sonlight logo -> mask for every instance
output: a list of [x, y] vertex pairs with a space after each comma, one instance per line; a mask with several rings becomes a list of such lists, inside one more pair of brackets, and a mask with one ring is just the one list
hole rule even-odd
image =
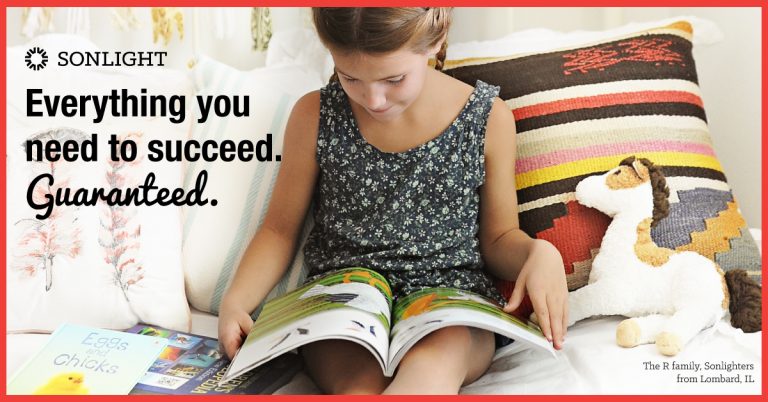
[[25, 58], [25, 62], [27, 67], [35, 71], [39, 70], [43, 68], [47, 65], [48, 59], [47, 53], [42, 48], [38, 47], [34, 47], [26, 52]]

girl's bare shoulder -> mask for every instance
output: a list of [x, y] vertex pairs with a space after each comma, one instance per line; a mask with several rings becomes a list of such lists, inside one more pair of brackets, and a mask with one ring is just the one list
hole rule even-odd
[[292, 139], [316, 139], [319, 120], [320, 108], [320, 90], [315, 90], [304, 95], [295, 103], [291, 112], [286, 130], [286, 136], [295, 137]]
[[474, 87], [438, 71], [431, 70], [435, 77], [432, 81], [432, 85], [427, 86], [427, 93], [425, 98], [429, 100], [427, 103], [428, 115], [433, 116], [432, 120], [443, 128], [455, 119], [464, 107], [474, 90]]
[[292, 115], [297, 114], [302, 117], [303, 121], [307, 117], [316, 116], [319, 120], [320, 100], [320, 90], [315, 90], [306, 94], [299, 98], [293, 108]]

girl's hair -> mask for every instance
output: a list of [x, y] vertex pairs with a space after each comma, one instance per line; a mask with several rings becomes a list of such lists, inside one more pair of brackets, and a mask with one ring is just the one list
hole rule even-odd
[[[446, 38], [451, 21], [451, 8], [432, 7], [420, 8], [380, 8], [366, 7], [364, 8], [312, 8], [313, 20], [320, 39], [328, 47], [342, 52], [363, 53], [388, 53], [406, 46], [413, 51], [421, 53], [433, 47], [441, 40]], [[444, 40], [436, 58], [435, 69], [442, 70], [446, 55], [447, 40]], [[338, 80], [335, 72], [330, 81]]]

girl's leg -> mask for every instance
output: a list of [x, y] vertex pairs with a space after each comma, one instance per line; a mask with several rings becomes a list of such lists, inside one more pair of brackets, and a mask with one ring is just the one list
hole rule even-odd
[[321, 391], [327, 394], [380, 394], [387, 386], [391, 379], [384, 376], [380, 365], [370, 352], [363, 347], [350, 341], [338, 340], [327, 340], [312, 343], [302, 347], [302, 353], [307, 371]]
[[386, 394], [457, 394], [462, 385], [471, 383], [485, 373], [491, 362], [495, 351], [495, 338], [491, 332], [469, 327], [457, 326], [440, 329], [430, 334], [421, 340], [408, 351], [399, 365], [394, 379], [384, 392]]

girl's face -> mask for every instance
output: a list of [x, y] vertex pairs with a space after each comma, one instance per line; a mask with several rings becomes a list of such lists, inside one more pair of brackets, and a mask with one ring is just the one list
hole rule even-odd
[[422, 90], [428, 68], [428, 60], [432, 53], [428, 52], [424, 54], [416, 53], [406, 47], [393, 52], [384, 54], [367, 54], [338, 52], [331, 50], [340, 82], [343, 88], [350, 99], [359, 105], [374, 119], [383, 122], [394, 120], [418, 98]]

